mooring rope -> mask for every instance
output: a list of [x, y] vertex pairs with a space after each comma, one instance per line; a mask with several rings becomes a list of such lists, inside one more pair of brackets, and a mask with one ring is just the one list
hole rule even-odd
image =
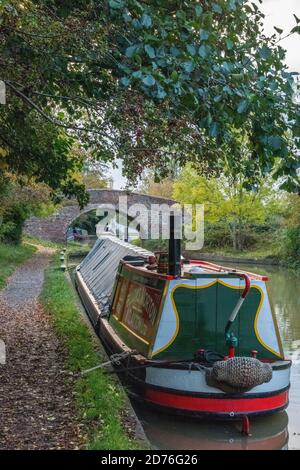
[[[147, 361], [146, 363], [136, 366], [120, 368], [110, 371], [104, 371], [111, 374], [128, 371], [150, 367], [155, 367], [166, 366], [176, 364], [188, 364], [189, 372], [194, 367], [199, 370], [207, 371], [210, 368], [200, 364], [195, 358], [192, 359], [181, 360], [161, 361]], [[84, 375], [98, 369], [101, 369], [111, 365], [121, 365], [121, 361], [133, 355], [139, 354], [135, 350], [131, 350], [131, 351], [113, 354], [109, 356], [110, 360], [95, 366], [91, 368], [81, 371], [80, 375]], [[213, 351], [206, 350], [203, 356], [204, 361], [210, 366], [215, 362], [223, 359], [223, 356]]]
[[98, 369], [103, 368], [107, 366], [115, 364], [116, 365], [120, 365], [122, 359], [125, 359], [137, 353], [136, 351], [128, 351], [130, 352], [125, 352], [118, 354], [117, 353], [110, 356], [110, 360], [103, 363], [95, 366], [91, 368], [81, 371], [81, 375], [84, 375]]

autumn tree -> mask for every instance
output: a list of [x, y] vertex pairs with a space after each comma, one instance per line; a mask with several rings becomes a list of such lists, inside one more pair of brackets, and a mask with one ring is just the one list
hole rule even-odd
[[[299, 108], [294, 98], [294, 84], [293, 73], [289, 73], [284, 63], [285, 52], [279, 44], [283, 31], [276, 26], [272, 37], [266, 37], [263, 31], [263, 15], [256, 4], [243, 0], [203, 0], [199, 1], [159, 0], [148, 2], [132, 0], [110, 0], [111, 14], [116, 24], [123, 25], [127, 37], [119, 39], [115, 57], [121, 62], [120, 69], [122, 73], [121, 84], [128, 90], [137, 90], [160, 109], [165, 106], [169, 121], [179, 119], [186, 124], [188, 139], [196, 144], [191, 150], [182, 139], [182, 145], [186, 147], [186, 157], [178, 157], [181, 164], [191, 160], [200, 163], [203, 170], [205, 161], [209, 169], [222, 169], [225, 157], [230, 160], [226, 147], [235, 145], [235, 131], [241, 130], [247, 136], [250, 158], [243, 161], [243, 172], [254, 181], [276, 169], [275, 178], [281, 178], [281, 186], [289, 190], [297, 190], [299, 183], [297, 172], [299, 161], [297, 150], [299, 146]], [[289, 34], [300, 33], [299, 19], [295, 15], [296, 25]], [[176, 158], [176, 154], [172, 156], [165, 150], [166, 160]], [[141, 137], [135, 145], [137, 149], [143, 146]], [[179, 128], [178, 132], [180, 137], [183, 131]]]
[[[125, 175], [134, 183], [146, 167], [153, 169], [160, 178], [167, 177], [170, 162], [183, 167], [189, 160], [199, 165], [204, 173], [221, 172], [228, 154], [227, 146], [235, 146], [235, 131], [243, 130], [248, 138], [250, 157], [244, 164], [243, 172], [248, 176], [247, 184], [254, 184], [260, 177], [272, 173], [290, 191], [298, 190], [299, 182], [297, 177], [299, 137], [299, 108], [293, 97], [294, 79], [284, 64], [285, 52], [280, 45], [281, 30], [276, 28], [272, 37], [265, 37], [262, 24], [263, 16], [256, 4], [243, 0], [189, 0], [154, 0], [150, 1], [127, 0], [89, 1], [31, 0], [1, 0], [0, 49], [1, 79], [6, 83], [7, 104], [0, 107], [1, 172], [10, 171], [17, 175], [27, 175], [39, 183], [46, 183], [55, 194], [76, 195], [82, 206], [87, 200], [83, 185], [72, 176], [82, 168], [83, 162], [72, 155], [74, 143], [90, 149], [95, 159], [107, 162], [122, 158]], [[299, 19], [295, 17], [296, 23], [291, 33], [299, 33]], [[233, 164], [233, 171], [240, 172]]]
[[224, 227], [229, 229], [232, 242], [233, 249], [241, 251], [244, 247], [244, 234], [248, 231], [251, 225], [260, 225], [264, 224], [271, 214], [280, 214], [283, 210], [283, 205], [280, 192], [274, 188], [270, 179], [262, 180], [256, 190], [247, 190], [244, 186], [244, 181], [245, 177], [241, 174], [237, 177], [227, 176], [223, 175], [218, 177], [207, 178], [200, 175], [197, 172], [191, 165], [187, 165], [183, 170], [179, 178], [175, 181], [173, 195], [176, 200], [182, 204], [204, 204], [205, 227], [207, 228], [211, 224], [223, 224]]

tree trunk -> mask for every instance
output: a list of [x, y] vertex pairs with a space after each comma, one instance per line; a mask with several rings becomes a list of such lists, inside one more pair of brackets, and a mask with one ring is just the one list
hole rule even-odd
[[237, 234], [236, 225], [236, 221], [234, 220], [232, 224], [232, 232], [233, 248], [235, 252], [237, 249]]

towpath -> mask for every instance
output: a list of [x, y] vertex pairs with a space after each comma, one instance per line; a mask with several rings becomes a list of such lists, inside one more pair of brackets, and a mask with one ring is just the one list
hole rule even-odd
[[0, 449], [74, 449], [79, 448], [83, 440], [81, 423], [77, 422], [74, 406], [74, 398], [72, 394], [72, 379], [64, 368], [64, 349], [55, 334], [50, 318], [39, 303], [38, 298], [42, 290], [45, 268], [48, 266], [53, 249], [38, 247], [38, 250], [32, 258], [16, 270], [9, 280], [6, 288], [0, 291], [0, 339], [4, 341], [6, 346], [6, 364], [0, 364]]

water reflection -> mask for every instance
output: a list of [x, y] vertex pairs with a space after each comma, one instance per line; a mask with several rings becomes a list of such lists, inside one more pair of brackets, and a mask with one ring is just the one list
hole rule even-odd
[[293, 360], [290, 396], [290, 404], [287, 411], [270, 416], [251, 419], [251, 437], [243, 437], [240, 432], [240, 422], [201, 422], [190, 421], [174, 416], [162, 414], [137, 405], [137, 413], [142, 422], [148, 438], [153, 448], [178, 450], [215, 449], [242, 450], [263, 449], [267, 450], [284, 449], [300, 449], [300, 274], [273, 266], [269, 267], [238, 265], [243, 269], [269, 276], [269, 283], [270, 293], [276, 314], [286, 355]]
[[241, 434], [241, 426], [239, 422], [202, 422], [189, 420], [165, 414], [157, 414], [138, 405], [136, 410], [149, 440], [154, 448], [168, 450], [277, 450], [286, 449], [288, 444], [288, 417], [286, 412], [281, 412], [276, 415], [263, 418], [262, 417], [254, 419], [251, 425], [251, 436], [248, 437]]

